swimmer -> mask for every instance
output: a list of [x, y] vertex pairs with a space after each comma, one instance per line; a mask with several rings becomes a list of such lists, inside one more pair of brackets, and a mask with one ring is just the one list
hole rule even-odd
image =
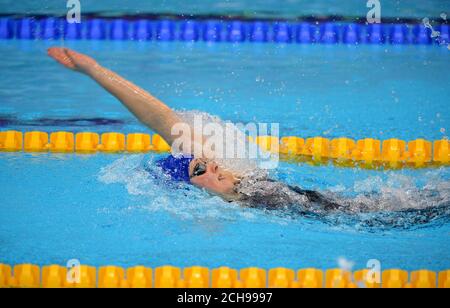
[[[171, 155], [157, 162], [157, 164], [171, 179], [188, 183], [221, 197], [227, 201], [234, 202], [251, 207], [262, 207], [266, 209], [272, 209], [297, 208], [299, 212], [306, 214], [320, 214], [338, 212], [355, 213], [380, 211], [377, 199], [362, 203], [343, 198], [337, 198], [313, 191], [305, 190], [272, 180], [265, 174], [257, 176], [244, 176], [221, 166], [217, 161], [203, 157], [176, 157]], [[142, 123], [160, 135], [172, 146], [177, 137], [172, 134], [172, 128], [175, 124], [183, 122], [179, 114], [151, 94], [100, 65], [91, 57], [66, 48], [53, 47], [48, 50], [48, 55], [67, 68], [85, 75], [91, 78], [120, 101]], [[193, 143], [203, 143], [203, 140], [192, 140]], [[190, 136], [196, 136], [193, 132]]]
[[[147, 126], [162, 137], [169, 145], [173, 144], [177, 137], [171, 134], [172, 126], [183, 121], [176, 112], [158, 99], [139, 87], [121, 77], [117, 74], [103, 67], [90, 57], [66, 48], [54, 48], [48, 49], [48, 55], [67, 68], [86, 75], [91, 78], [120, 101], [132, 113], [136, 116], [139, 121]], [[235, 200], [240, 198], [234, 189], [240, 180], [236, 175], [220, 166], [215, 162], [202, 157], [190, 158], [177, 158], [170, 156], [165, 160], [160, 162], [160, 166], [175, 180], [188, 182], [198, 187], [203, 188], [228, 200]]]

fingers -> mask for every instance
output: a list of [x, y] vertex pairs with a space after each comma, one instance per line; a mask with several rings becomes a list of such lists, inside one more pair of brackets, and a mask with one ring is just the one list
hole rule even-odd
[[64, 50], [68, 50], [67, 48], [55, 47], [50, 47], [52, 48], [48, 48], [47, 53], [48, 51], [48, 55], [53, 57], [59, 55], [60, 55], [64, 52], [66, 51]]
[[54, 59], [61, 64], [69, 68], [74, 69], [75, 69], [75, 65], [72, 60], [70, 56], [67, 52], [67, 48], [63, 48], [53, 47], [48, 49], [48, 55]]
[[49, 56], [53, 57], [59, 52], [59, 48], [53, 47], [52, 48], [48, 48], [47, 52]]
[[78, 56], [81, 54], [77, 52], [68, 48], [64, 48], [64, 50], [68, 55], [73, 56]]
[[67, 48], [65, 48], [65, 51], [68, 56], [75, 62], [88, 62], [92, 59], [90, 57], [86, 56], [87, 55], [75, 51]]

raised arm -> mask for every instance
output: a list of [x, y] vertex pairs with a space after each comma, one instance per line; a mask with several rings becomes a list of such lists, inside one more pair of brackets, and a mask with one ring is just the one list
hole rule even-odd
[[174, 111], [162, 102], [144, 90], [121, 77], [117, 74], [103, 67], [90, 57], [66, 48], [53, 47], [48, 50], [48, 55], [66, 67], [75, 71], [83, 73], [90, 77], [123, 103], [138, 119], [140, 121], [159, 134], [171, 145], [177, 136], [172, 136], [171, 131], [174, 124], [180, 122], [180, 120]]

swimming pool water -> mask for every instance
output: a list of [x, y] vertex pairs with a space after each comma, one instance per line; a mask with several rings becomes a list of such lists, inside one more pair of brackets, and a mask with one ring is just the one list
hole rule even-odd
[[[176, 191], [147, 179], [144, 173], [135, 170], [142, 157], [118, 157], [114, 155], [74, 156], [0, 154], [0, 166], [2, 170], [0, 220], [0, 257], [3, 262], [14, 264], [29, 262], [37, 264], [65, 264], [69, 259], [76, 258], [84, 264], [131, 266], [138, 264], [154, 267], [170, 264], [181, 267], [199, 265], [212, 267], [227, 266], [238, 268], [253, 266], [268, 268], [283, 266], [295, 268], [307, 267], [328, 268], [337, 267], [339, 258], [343, 257], [355, 263], [355, 268], [364, 268], [368, 259], [379, 259], [383, 268], [400, 267], [409, 270], [422, 268], [441, 270], [449, 267], [448, 216], [427, 225], [410, 226], [406, 228], [369, 229], [356, 223], [324, 223], [318, 220], [299, 217], [281, 216], [257, 210], [241, 208], [196, 190]], [[423, 181], [448, 192], [449, 172], [445, 170], [382, 173], [329, 167], [312, 167], [283, 164], [278, 172], [278, 177], [307, 188], [324, 188], [342, 192], [358, 190], [360, 194], [373, 190], [392, 189], [392, 199], [405, 206], [404, 202], [419, 202], [414, 197], [415, 187]]]
[[[383, 268], [400, 267], [409, 270], [424, 268], [442, 270], [450, 267], [449, 223], [448, 215], [424, 225], [405, 224], [404, 228], [377, 227], [369, 228], [359, 220], [325, 221], [303, 217], [279, 215], [226, 203], [197, 189], [175, 190], [153, 181], [139, 168], [142, 160], [155, 160], [158, 155], [128, 156], [99, 154], [94, 156], [9, 153], [0, 153], [0, 261], [7, 263], [63, 264], [71, 258], [78, 258], [82, 263], [96, 265], [112, 264], [126, 266], [141, 264], [153, 267], [168, 264], [179, 266], [202, 265], [212, 267], [223, 265], [238, 268], [249, 266], [270, 267], [336, 267], [338, 258], [343, 257], [356, 263], [356, 268], [364, 267], [369, 259], [380, 259]], [[357, 46], [224, 44], [135, 42], [79, 42], [64, 42], [68, 46], [92, 55], [105, 65], [147, 89], [178, 110], [202, 110], [234, 122], [279, 122], [282, 135], [364, 138], [440, 139], [448, 135], [449, 112], [448, 101], [448, 50], [434, 46]], [[148, 132], [114, 99], [85, 77], [62, 69], [46, 57], [46, 46], [62, 43], [10, 41], [0, 43], [0, 70], [3, 80], [0, 86], [0, 129], [41, 130]], [[324, 190], [354, 196], [372, 192], [382, 193], [397, 208], [422, 206], [418, 190], [425, 187], [437, 191], [444, 200], [448, 200], [450, 173], [448, 168], [390, 171], [375, 171], [282, 163], [274, 175], [288, 183], [311, 189]]]
[[[115, 0], [105, 1], [81, 0], [83, 14], [90, 13], [104, 13], [109, 15], [126, 14], [141, 14], [149, 13], [191, 15], [235, 15], [256, 18], [293, 18], [301, 16], [330, 16], [365, 17], [369, 10], [366, 5], [368, 1], [360, 0], [351, 0], [341, 1], [337, 0], [317, 1], [295, 0], [228, 0], [224, 1], [206, 0], [192, 0], [188, 1], [176, 0], [154, 0], [150, 1], [130, 0]], [[440, 19], [440, 14], [450, 12], [450, 0], [391, 0], [389, 1], [381, 1], [382, 18], [416, 18], [420, 20], [425, 17]], [[60, 14], [65, 15], [67, 11], [66, 1], [46, 0], [37, 2], [27, 1], [0, 0], [1, 13], [44, 14]]]
[[[449, 53], [445, 47], [427, 46], [351, 46], [248, 44], [239, 45], [196, 43], [119, 42], [73, 41], [64, 43], [56, 42], [0, 41], [0, 54], [3, 60], [0, 67], [3, 81], [0, 85], [1, 101], [0, 110], [1, 126], [11, 128], [24, 127], [29, 129], [47, 125], [79, 131], [92, 127], [96, 118], [99, 125], [91, 128], [97, 131], [103, 131], [108, 128], [130, 132], [146, 130], [115, 99], [86, 77], [63, 69], [46, 56], [48, 46], [63, 44], [94, 56], [101, 64], [114, 70], [145, 88], [177, 110], [201, 110], [233, 122], [254, 122], [279, 123], [282, 135], [339, 137], [344, 136], [357, 139], [368, 137], [384, 139], [397, 138], [412, 140], [417, 138], [438, 139], [448, 136], [450, 117], [447, 97], [450, 78], [447, 73], [450, 66], [448, 59]], [[86, 118], [91, 121], [75, 121]]]

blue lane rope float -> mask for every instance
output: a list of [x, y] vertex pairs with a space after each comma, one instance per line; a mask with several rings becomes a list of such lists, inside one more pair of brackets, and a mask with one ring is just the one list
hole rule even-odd
[[199, 36], [200, 30], [199, 25], [197, 21], [188, 20], [183, 22], [182, 21], [180, 28], [180, 39], [184, 41], [197, 41], [199, 40]]
[[435, 27], [440, 36], [439, 40], [433, 39], [431, 29], [421, 24], [367, 24], [325, 21], [320, 23], [277, 21], [203, 20], [188, 19], [184, 20], [155, 19], [144, 19], [130, 20], [122, 18], [103, 18], [95, 17], [79, 24], [69, 23], [62, 18], [56, 17], [35, 18], [31, 17], [16, 18], [3, 16], [0, 20], [0, 39], [14, 39], [32, 40], [36, 39], [49, 40], [56, 40], [62, 38], [69, 40], [78, 40], [82, 39], [95, 40], [135, 40], [184, 41], [229, 42], [233, 43], [248, 42], [267, 42], [308, 44], [312, 43], [331, 44], [392, 44], [396, 45], [411, 44], [429, 45], [443, 43], [449, 43], [449, 25], [442, 24]]

